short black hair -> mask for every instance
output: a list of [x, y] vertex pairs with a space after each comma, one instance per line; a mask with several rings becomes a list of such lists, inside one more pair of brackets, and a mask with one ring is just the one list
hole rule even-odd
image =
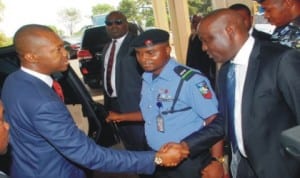
[[250, 17], [251, 15], [251, 11], [247, 5], [240, 3], [235, 3], [237, 4], [233, 4], [227, 8], [234, 10], [243, 10], [247, 12]]

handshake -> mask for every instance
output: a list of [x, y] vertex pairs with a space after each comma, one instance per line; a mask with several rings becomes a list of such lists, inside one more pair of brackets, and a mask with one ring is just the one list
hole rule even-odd
[[[167, 167], [171, 167], [176, 166], [184, 159], [188, 157], [189, 153], [189, 149], [187, 144], [183, 142], [179, 143], [169, 142], [161, 147], [156, 154], [155, 159], [155, 163], [158, 165]], [[141, 112], [123, 113], [119, 113], [111, 111], [110, 110], [106, 118], [106, 122], [110, 122], [117, 123], [125, 121], [143, 121]]]
[[160, 148], [156, 154], [155, 159], [155, 163], [158, 165], [168, 167], [174, 167], [178, 165], [181, 161], [188, 157], [189, 153], [189, 149], [187, 144], [185, 142], [179, 143], [175, 143], [171, 142], [164, 145]]

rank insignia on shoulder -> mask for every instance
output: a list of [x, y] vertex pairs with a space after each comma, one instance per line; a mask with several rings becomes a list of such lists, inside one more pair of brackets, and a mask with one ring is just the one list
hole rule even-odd
[[199, 90], [202, 95], [205, 99], [211, 99], [212, 97], [212, 93], [209, 88], [206, 82], [207, 81], [204, 81], [197, 83], [196, 86]]

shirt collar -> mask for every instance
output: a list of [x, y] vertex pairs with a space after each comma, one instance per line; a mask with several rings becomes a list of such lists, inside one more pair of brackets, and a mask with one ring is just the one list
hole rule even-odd
[[253, 37], [249, 35], [249, 38], [247, 40], [243, 45], [237, 54], [232, 61], [232, 63], [240, 65], [247, 65], [249, 60], [250, 55], [254, 45], [254, 41], [255, 41]]
[[116, 39], [112, 39], [112, 40], [116, 40], [116, 43], [121, 44], [124, 40], [126, 37], [128, 33], [127, 33], [121, 37]]
[[51, 76], [40, 73], [24, 67], [22, 66], [21, 65], [21, 70], [33, 76], [38, 78], [44, 82], [50, 87], [52, 87], [53, 82], [53, 78], [52, 80]]

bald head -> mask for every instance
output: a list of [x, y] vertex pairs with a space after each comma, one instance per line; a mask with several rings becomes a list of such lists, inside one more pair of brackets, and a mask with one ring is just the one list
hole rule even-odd
[[45, 34], [51, 34], [53, 35], [54, 33], [52, 29], [46, 26], [35, 24], [31, 24], [23, 26], [15, 33], [15, 35], [13, 39], [14, 46], [15, 44], [16, 51], [20, 56], [21, 57], [24, 53], [33, 51], [33, 45], [36, 45], [36, 43], [41, 43], [41, 39], [47, 40], [47, 36], [46, 38]]
[[13, 40], [16, 50], [21, 61], [22, 66], [40, 73], [47, 74], [51, 74], [55, 72], [61, 71], [65, 71], [68, 66], [68, 57], [67, 59], [68, 54], [64, 47], [64, 43], [56, 33], [50, 28], [46, 26], [35, 24], [32, 24], [23, 26], [16, 32]]
[[236, 14], [236, 12], [230, 9], [219, 9], [212, 12], [206, 16], [201, 20], [200, 25], [198, 31], [198, 35], [201, 39], [203, 43], [202, 49], [207, 52], [209, 56], [217, 62], [225, 62], [230, 59], [234, 57], [244, 43], [248, 38], [249, 36], [247, 27], [245, 25], [242, 17]]

